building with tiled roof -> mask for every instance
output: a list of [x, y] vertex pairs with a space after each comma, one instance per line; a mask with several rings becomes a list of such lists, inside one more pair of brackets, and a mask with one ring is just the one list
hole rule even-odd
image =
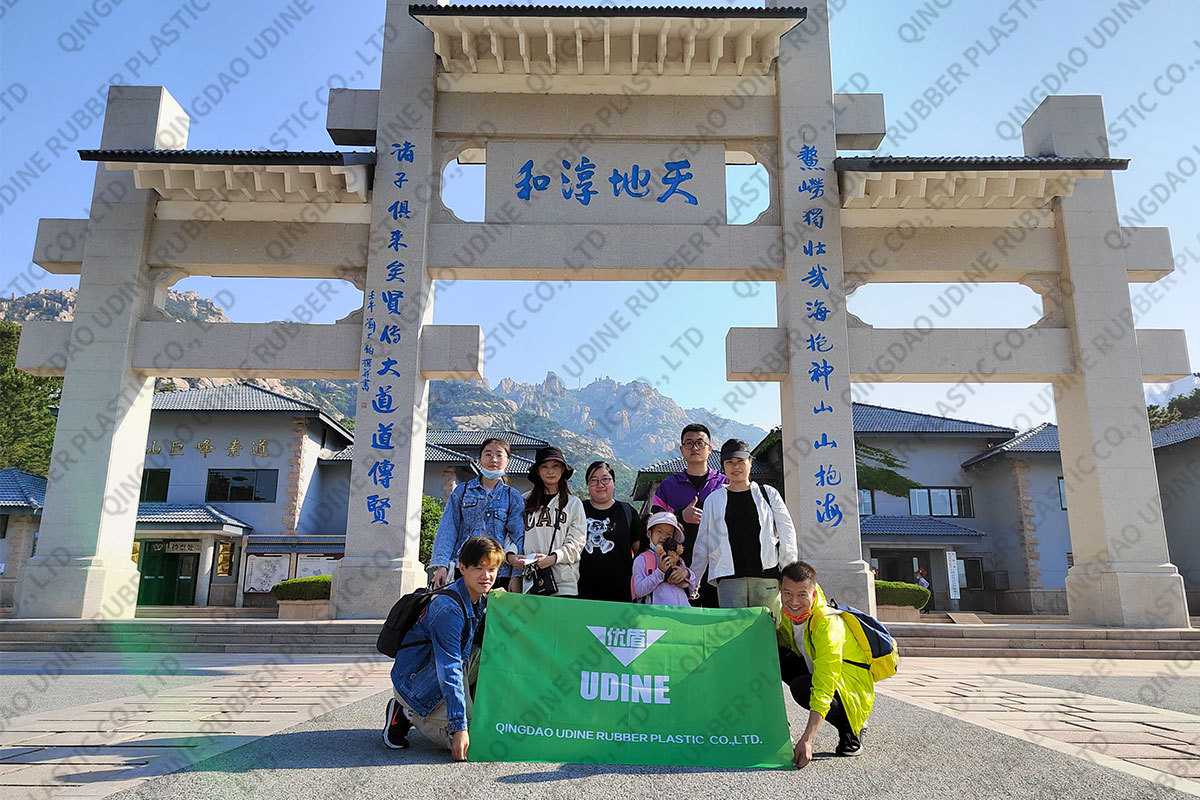
[[[917, 569], [924, 568], [931, 580], [935, 608], [950, 608], [950, 577], [947, 554], [952, 552], [960, 588], [959, 609], [1019, 613], [1066, 613], [1065, 578], [1073, 556], [1066, 506], [1066, 480], [1059, 454], [1058, 428], [1048, 421], [1022, 433], [1010, 427], [861, 403], [853, 403], [855, 440], [890, 452], [906, 463], [900, 472], [917, 485], [900, 498], [877, 489], [859, 488], [858, 499], [863, 556], [884, 579], [914, 581]], [[1200, 519], [1200, 419], [1190, 419], [1152, 432], [1170, 554], [1183, 576], [1195, 608], [1200, 606], [1200, 528], [1194, 520]], [[787, 490], [782, 481], [783, 444], [778, 426], [753, 448], [752, 479]], [[681, 457], [654, 464], [639, 471], [634, 495], [647, 505], [660, 479], [685, 468]], [[711, 453], [708, 467], [719, 469], [719, 452]]]

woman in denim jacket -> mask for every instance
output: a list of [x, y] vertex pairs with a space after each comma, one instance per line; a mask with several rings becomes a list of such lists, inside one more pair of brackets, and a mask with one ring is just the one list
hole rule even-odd
[[483, 618], [487, 593], [492, 587], [505, 554], [499, 544], [487, 537], [472, 537], [462, 546], [458, 567], [463, 576], [449, 585], [448, 592], [433, 597], [417, 622], [405, 636], [391, 671], [394, 694], [386, 709], [383, 742], [391, 749], [407, 749], [409, 728], [414, 727], [436, 744], [449, 749], [455, 761], [465, 761], [469, 744], [467, 728], [472, 708], [472, 699], [467, 689], [472, 679], [468, 669], [477, 629]]
[[[435, 590], [448, 582], [450, 565], [457, 560], [461, 547], [471, 536], [485, 536], [498, 542], [502, 548], [523, 552], [524, 538], [524, 498], [518, 490], [506, 484], [503, 477], [511, 454], [509, 443], [497, 438], [489, 438], [483, 443], [479, 459], [481, 475], [455, 488], [448, 499], [434, 540], [431, 563], [436, 569], [431, 584]], [[497, 580], [509, 584], [510, 591], [520, 591], [520, 573], [512, 573], [513, 557], [506, 555]]]

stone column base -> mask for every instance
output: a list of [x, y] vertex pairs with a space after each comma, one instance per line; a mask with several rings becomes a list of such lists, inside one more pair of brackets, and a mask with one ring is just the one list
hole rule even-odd
[[427, 585], [425, 567], [417, 560], [398, 559], [382, 561], [375, 558], [343, 557], [333, 571], [329, 614], [332, 619], [383, 619], [400, 596]]
[[1065, 582], [1069, 614], [1072, 623], [1101, 626], [1140, 628], [1190, 628], [1183, 581], [1173, 565], [1124, 563], [1120, 564], [1102, 563], [1076, 566], [1069, 570]]
[[46, 556], [35, 556], [23, 565], [19, 574], [14, 606], [14, 618], [130, 619], [134, 618], [141, 573], [128, 557], [115, 559], [102, 556], [74, 558], [53, 553]]
[[852, 606], [873, 615], [876, 611], [874, 584], [874, 575], [865, 561], [824, 561], [806, 560], [817, 572], [817, 582], [821, 587], [827, 598], [831, 598], [844, 605]]

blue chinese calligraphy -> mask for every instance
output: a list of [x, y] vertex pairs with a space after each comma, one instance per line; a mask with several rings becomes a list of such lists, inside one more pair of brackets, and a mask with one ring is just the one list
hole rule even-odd
[[398, 261], [394, 261], [386, 266], [387, 274], [384, 282], [404, 282], [404, 270], [405, 264]]
[[828, 378], [834, 371], [834, 367], [828, 363], [824, 358], [820, 363], [816, 362], [811, 362], [811, 367], [809, 371], [811, 382], [818, 383], [824, 382], [825, 388], [828, 392], [829, 388]]
[[391, 212], [393, 221], [410, 218], [409, 203], [408, 199], [403, 201], [396, 201], [388, 207], [388, 211]]
[[806, 348], [807, 350], [820, 353], [827, 352], [833, 349], [832, 344], [828, 342], [824, 334], [809, 334]]
[[393, 462], [385, 459], [373, 463], [368, 473], [375, 485], [383, 486], [385, 488], [390, 488], [394, 466]]
[[823, 209], [818, 207], [809, 209], [805, 212], [803, 218], [804, 224], [819, 229], [823, 229]]
[[650, 193], [649, 183], [651, 175], [649, 169], [640, 169], [638, 164], [633, 164], [630, 172], [622, 173], [614, 167], [609, 180], [613, 188], [613, 197], [619, 197], [623, 192], [632, 197], [644, 197]]
[[688, 205], [698, 205], [697, 198], [683, 189], [679, 188], [681, 184], [694, 177], [693, 173], [681, 171], [691, 167], [690, 161], [686, 160], [668, 162], [664, 165], [667, 171], [662, 180], [663, 184], [668, 187], [666, 191], [656, 199], [658, 203], [663, 203], [670, 197], [675, 194], [681, 195]]
[[802, 193], [808, 192], [809, 199], [817, 199], [824, 196], [824, 178], [813, 178], [802, 181], [799, 190]]
[[815, 485], [822, 487], [839, 485], [842, 480], [840, 472], [831, 463], [829, 466], [821, 465], [818, 471], [814, 475], [815, 481]]
[[826, 254], [826, 245], [822, 242], [819, 241], [815, 242], [810, 238], [802, 248], [803, 253], [808, 256], [821, 255]]
[[825, 322], [831, 310], [826, 306], [824, 302], [820, 300], [814, 301], [806, 301], [807, 318], [816, 320], [820, 322]]
[[395, 142], [391, 144], [391, 154], [396, 157], [397, 162], [405, 162], [414, 163], [414, 157], [415, 153], [413, 144], [407, 140], [400, 144]]
[[574, 197], [580, 204], [585, 206], [589, 205], [591, 198], [599, 193], [593, 189], [593, 179], [596, 165], [584, 155], [578, 164], [573, 168], [568, 160], [562, 160], [562, 166], [564, 170], [573, 170], [575, 174], [574, 182], [568, 178], [566, 171], [560, 174], [563, 185], [561, 189], [564, 199], [570, 199]]
[[385, 424], [380, 421], [377, 432], [372, 435], [372, 448], [379, 450], [392, 450], [394, 447], [391, 442], [393, 431], [394, 423], [389, 423]]
[[367, 510], [373, 515], [372, 524], [389, 524], [386, 518], [386, 510], [390, 508], [390, 498], [377, 495], [369, 495], [366, 500]]
[[401, 189], [406, 181], [407, 182], [406, 172], [400, 171], [394, 173], [395, 177], [393, 183], [397, 189]]
[[829, 291], [829, 286], [824, 275], [828, 268], [818, 264], [811, 268], [804, 280], [814, 288], [823, 288]]
[[380, 368], [376, 373], [377, 375], [382, 376], [390, 374], [395, 376], [400, 377], [400, 373], [395, 369], [395, 365], [398, 363], [395, 359], [389, 358], [384, 358], [380, 364]]
[[803, 145], [797, 155], [797, 158], [803, 166], [802, 168], [806, 170], [811, 170], [824, 171], [824, 168], [817, 166], [818, 162], [818, 151], [816, 147], [808, 145]]
[[532, 175], [533, 162], [531, 158], [525, 162], [518, 172], [518, 178], [513, 187], [518, 189], [517, 196], [526, 201], [530, 200], [532, 190], [545, 191], [549, 186], [551, 178], [547, 175]]
[[385, 304], [389, 314], [396, 315], [400, 315], [399, 302], [405, 296], [402, 290], [390, 290], [381, 292], [380, 297]]
[[385, 414], [390, 414], [396, 411], [393, 399], [390, 394], [392, 389], [391, 385], [377, 387], [377, 394], [371, 401], [372, 408], [378, 413]]
[[396, 230], [392, 230], [390, 233], [390, 238], [387, 247], [397, 252], [398, 252], [401, 247], [407, 248], [409, 246], [402, 241], [403, 237], [403, 232]]
[[400, 342], [401, 338], [400, 325], [384, 325], [380, 332], [379, 339], [380, 343], [396, 344]]
[[817, 522], [821, 523], [830, 522], [832, 527], [837, 527], [843, 519], [843, 515], [833, 493], [826, 493], [824, 499], [816, 501], [817, 508], [816, 513]]
[[819, 407], [814, 407], [813, 411], [814, 415], [825, 412], [833, 413], [834, 409], [826, 404], [823, 400]]
[[837, 448], [837, 444], [836, 441], [829, 439], [827, 432], [822, 432], [820, 439], [814, 441], [814, 449], [821, 449], [826, 447]]

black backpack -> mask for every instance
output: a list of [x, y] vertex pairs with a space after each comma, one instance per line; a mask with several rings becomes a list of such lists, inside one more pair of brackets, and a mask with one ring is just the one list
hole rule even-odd
[[434, 597], [438, 595], [448, 595], [453, 597], [459, 605], [463, 613], [464, 623], [464, 648], [466, 644], [467, 612], [461, 598], [456, 591], [446, 588], [431, 591], [427, 588], [421, 587], [402, 597], [393, 605], [379, 634], [376, 646], [379, 652], [393, 659], [401, 648], [425, 643], [429, 640], [420, 640], [402, 644], [405, 637], [416, 624]]

